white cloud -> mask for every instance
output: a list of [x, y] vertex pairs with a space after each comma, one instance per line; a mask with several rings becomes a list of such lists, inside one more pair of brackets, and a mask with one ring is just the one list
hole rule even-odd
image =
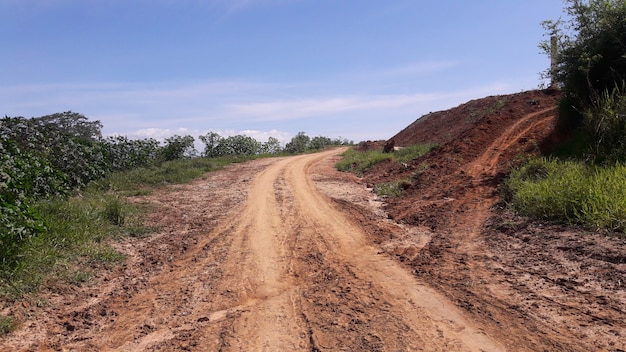
[[327, 115], [359, 110], [385, 109], [401, 107], [435, 100], [439, 97], [434, 94], [415, 94], [413, 95], [356, 96], [347, 96], [325, 97], [309, 98], [290, 100], [271, 101], [259, 103], [253, 103], [233, 104], [227, 107], [229, 114], [242, 117], [253, 117], [268, 121], [285, 120]]
[[422, 114], [455, 106], [468, 100], [488, 95], [508, 93], [512, 86], [505, 84], [494, 84], [455, 91], [420, 93], [418, 87], [413, 94], [400, 93], [396, 94], [345, 93], [346, 89], [327, 84], [272, 83], [237, 81], [210, 81], [204, 82], [151, 84], [101, 83], [87, 83], [44, 84], [0, 87], [0, 114], [31, 117], [70, 110], [85, 114], [88, 118], [102, 121], [105, 134], [125, 134], [130, 138], [154, 138], [161, 141], [175, 134], [197, 136], [213, 131], [225, 136], [245, 134], [264, 142], [270, 135], [285, 143], [298, 131], [304, 131], [311, 135], [344, 136], [351, 139], [382, 138], [397, 132]]

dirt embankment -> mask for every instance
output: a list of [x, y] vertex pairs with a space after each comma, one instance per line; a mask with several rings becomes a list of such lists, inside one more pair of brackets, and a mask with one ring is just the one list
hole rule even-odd
[[[434, 153], [403, 166], [388, 164], [379, 166], [365, 177], [367, 183], [383, 182], [403, 178], [413, 180], [404, 197], [390, 200], [384, 209], [397, 222], [430, 230], [433, 237], [418, 252], [413, 248], [396, 248], [394, 255], [413, 270], [415, 275], [438, 289], [477, 319], [496, 329], [506, 325], [511, 331], [506, 337], [509, 346], [527, 346], [531, 350], [624, 351], [626, 345], [626, 241], [615, 234], [599, 233], [560, 225], [535, 222], [514, 216], [504, 208], [498, 193], [498, 186], [508, 171], [526, 157], [551, 148], [556, 115], [555, 104], [557, 92], [534, 91], [473, 101], [450, 110], [433, 114], [423, 121], [418, 121], [394, 137], [405, 144], [429, 142], [441, 143]], [[445, 121], [447, 128], [442, 128], [438, 121]], [[484, 111], [479, 116], [474, 111]]]

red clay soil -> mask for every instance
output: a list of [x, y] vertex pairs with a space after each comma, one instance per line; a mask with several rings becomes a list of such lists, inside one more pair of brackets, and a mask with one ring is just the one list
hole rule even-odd
[[442, 292], [477, 319], [489, 325], [496, 331], [506, 326], [510, 333], [507, 345], [532, 350], [575, 351], [626, 351], [626, 241], [623, 234], [604, 233], [558, 224], [543, 223], [516, 216], [507, 210], [499, 195], [498, 187], [512, 167], [528, 156], [551, 148], [556, 117], [555, 105], [560, 93], [554, 91], [531, 91], [512, 95], [495, 96], [469, 102], [453, 109], [424, 116], [393, 137], [396, 146], [406, 146], [419, 143], [435, 143], [440, 147], [431, 154], [402, 165], [391, 161], [381, 164], [369, 171], [363, 180], [369, 185], [398, 180], [407, 180], [409, 185], [402, 197], [386, 200], [385, 210], [390, 218], [399, 223], [423, 228], [430, 233], [421, 246], [394, 247], [393, 254], [412, 269], [414, 274]]

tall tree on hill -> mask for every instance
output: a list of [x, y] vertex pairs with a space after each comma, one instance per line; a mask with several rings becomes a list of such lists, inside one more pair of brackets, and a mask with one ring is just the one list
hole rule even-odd
[[[610, 91], [619, 86], [626, 80], [626, 2], [622, 0], [565, 0], [566, 4], [565, 13], [569, 20], [544, 21], [543, 25], [549, 34], [558, 36], [559, 55], [557, 59], [557, 66], [554, 73], [556, 79], [560, 84], [568, 98], [579, 108], [584, 108], [592, 105], [602, 92]], [[547, 51], [550, 45], [547, 41], [540, 44], [543, 49]]]

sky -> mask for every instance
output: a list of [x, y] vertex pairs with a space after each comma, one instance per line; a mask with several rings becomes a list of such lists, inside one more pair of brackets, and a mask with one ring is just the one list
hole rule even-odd
[[212, 131], [222, 135], [245, 134], [265, 142], [270, 135], [286, 142], [301, 131], [310, 136], [340, 137], [355, 141], [388, 139], [421, 116], [433, 111], [446, 110], [473, 99], [534, 89], [541, 85], [540, 73], [549, 67], [549, 59], [537, 46], [545, 38], [540, 22], [560, 18], [564, 5], [562, 0], [127, 0], [0, 0], [0, 115], [34, 117], [72, 110], [103, 123], [103, 134], [162, 139], [176, 134], [197, 137]]

